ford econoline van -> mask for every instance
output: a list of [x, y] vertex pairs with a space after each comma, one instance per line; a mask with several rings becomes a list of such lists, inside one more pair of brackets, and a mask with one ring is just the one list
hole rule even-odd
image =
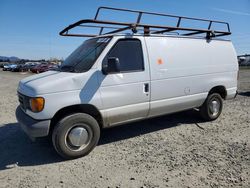
[[[102, 129], [109, 127], [190, 109], [198, 109], [203, 119], [210, 121], [217, 119], [221, 114], [223, 106], [223, 100], [232, 99], [236, 96], [237, 90], [238, 63], [236, 53], [231, 41], [219, 38], [231, 34], [228, 23], [169, 15], [104, 7], [100, 7], [94, 20], [82, 20], [65, 28], [60, 34], [64, 36], [91, 37], [79, 46], [62, 64], [59, 71], [50, 71], [28, 77], [20, 81], [18, 88], [18, 96], [20, 104], [17, 108], [16, 113], [17, 120], [28, 135], [34, 138], [52, 135], [52, 142], [57, 152], [63, 157], [69, 159], [80, 157], [86, 155], [97, 145]], [[139, 15], [135, 23], [107, 21], [98, 20], [101, 8], [116, 11], [131, 12]], [[177, 18], [176, 26], [154, 25], [146, 24], [139, 22], [144, 14], [172, 17]], [[73, 34], [68, 32], [79, 26], [100, 28], [100, 32], [96, 34]], [[208, 28], [204, 29], [200, 28], [182, 27], [182, 22], [189, 20], [208, 22]], [[214, 23], [225, 25], [227, 30], [216, 30], [212, 29]], [[112, 30], [104, 32], [105, 29]]]

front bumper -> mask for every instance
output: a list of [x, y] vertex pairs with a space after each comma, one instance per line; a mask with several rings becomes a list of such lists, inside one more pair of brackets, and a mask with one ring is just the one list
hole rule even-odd
[[51, 120], [36, 120], [32, 118], [25, 113], [23, 111], [19, 105], [16, 110], [16, 118], [19, 123], [24, 131], [28, 136], [32, 138], [48, 136], [49, 133], [50, 123]]

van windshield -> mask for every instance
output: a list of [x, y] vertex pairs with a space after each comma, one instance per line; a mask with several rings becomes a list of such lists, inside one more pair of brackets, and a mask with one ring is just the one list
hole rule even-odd
[[85, 72], [89, 70], [93, 65], [110, 40], [112, 38], [108, 37], [104, 37], [106, 38], [96, 38], [87, 40], [81, 45], [68, 57], [65, 60], [62, 64], [60, 68], [60, 71], [67, 72]]

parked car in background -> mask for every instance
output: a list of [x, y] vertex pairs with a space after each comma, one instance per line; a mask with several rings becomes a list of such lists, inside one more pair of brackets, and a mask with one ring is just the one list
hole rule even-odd
[[10, 71], [18, 65], [14, 64], [7, 64], [9, 65], [4, 65], [3, 70], [4, 71]]
[[58, 66], [53, 64], [47, 63], [48, 64], [43, 63], [38, 65], [37, 65], [32, 68], [31, 71], [31, 72], [36, 73], [40, 73], [45, 72], [49, 70], [58, 68]]
[[41, 66], [45, 65], [43, 62], [42, 64], [38, 64], [33, 66], [30, 70], [31, 72], [35, 73], [39, 73], [39, 70]]
[[5, 64], [7, 65], [3, 65], [3, 69], [1, 70], [6, 71], [7, 71], [8, 67], [9, 69], [9, 64]]
[[14, 72], [14, 70], [16, 70], [18, 66], [17, 64], [13, 64], [10, 66], [10, 70], [8, 70]]
[[6, 63], [1, 62], [0, 64], [0, 68], [4, 68], [5, 65], [9, 65]]
[[10, 65], [12, 64], [7, 64], [3, 66], [3, 71], [8, 71], [10, 69]]
[[49, 67], [48, 71], [58, 71], [60, 67], [59, 65], [54, 65], [53, 63], [53, 65]]
[[21, 64], [19, 64], [17, 65], [12, 67], [10, 71], [15, 72], [20, 72], [21, 68], [25, 65]]
[[19, 72], [24, 72], [29, 71], [29, 68], [27, 64], [24, 64], [19, 67]]
[[49, 70], [58, 70], [59, 66], [57, 64], [47, 63], [39, 63], [27, 62], [29, 63], [21, 64], [16, 64], [10, 63], [12, 64], [4, 64], [2, 65], [3, 69], [3, 71], [21, 72], [32, 71], [30, 72], [36, 73], [40, 73], [45, 72]]
[[35, 66], [37, 65], [33, 63], [25, 63], [27, 64], [23, 64], [23, 65], [19, 67], [19, 71], [22, 72], [30, 71], [30, 69], [31, 69]]
[[54, 70], [58, 69], [58, 66], [53, 64], [48, 64], [45, 66], [41, 66], [39, 70], [37, 71], [40, 73], [45, 72], [50, 70]]
[[26, 62], [25, 67], [27, 70], [27, 71], [31, 71], [31, 69], [32, 69], [39, 64], [35, 63], [27, 63]]

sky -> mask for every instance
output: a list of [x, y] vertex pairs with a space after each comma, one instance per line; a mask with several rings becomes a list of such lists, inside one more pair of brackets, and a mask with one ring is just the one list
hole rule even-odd
[[[246, 54], [250, 54], [250, 0], [70, 0], [0, 0], [0, 56], [16, 56], [20, 58], [38, 59], [61, 58], [65, 58], [87, 38], [64, 37], [59, 36], [59, 32], [68, 25], [82, 19], [94, 18], [96, 10], [99, 6], [106, 6], [131, 9], [156, 12], [201, 18], [212, 19], [229, 22], [231, 29], [232, 35], [226, 38], [231, 39], [236, 49], [238, 55]], [[106, 18], [114, 19], [118, 20], [127, 18], [120, 15], [110, 14], [105, 14]]]

